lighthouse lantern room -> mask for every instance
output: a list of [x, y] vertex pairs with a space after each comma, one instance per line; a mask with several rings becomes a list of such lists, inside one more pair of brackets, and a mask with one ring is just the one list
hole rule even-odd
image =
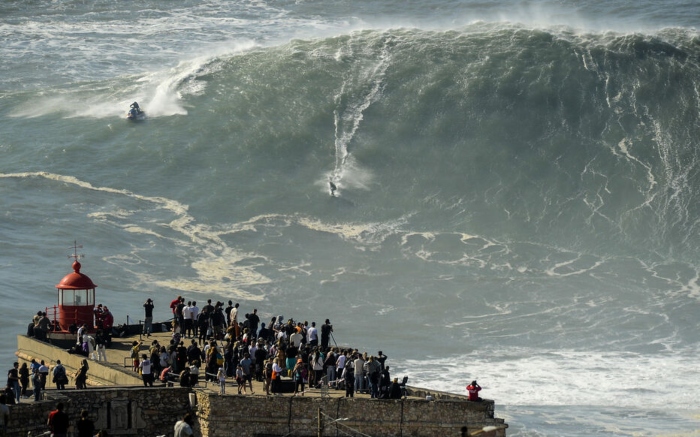
[[88, 276], [80, 272], [81, 265], [77, 260], [77, 244], [74, 246], [76, 250], [72, 256], [75, 260], [72, 266], [74, 271], [65, 276], [56, 286], [58, 294], [58, 323], [61, 331], [68, 330], [71, 325], [80, 326], [85, 323], [89, 330], [94, 328], [95, 288], [97, 287]]

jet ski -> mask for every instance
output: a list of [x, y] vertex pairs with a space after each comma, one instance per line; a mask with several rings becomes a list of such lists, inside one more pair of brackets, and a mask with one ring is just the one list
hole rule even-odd
[[130, 109], [127, 113], [126, 116], [127, 120], [133, 121], [137, 121], [144, 120], [146, 116], [145, 112], [141, 110], [137, 102], [135, 102], [130, 105]]

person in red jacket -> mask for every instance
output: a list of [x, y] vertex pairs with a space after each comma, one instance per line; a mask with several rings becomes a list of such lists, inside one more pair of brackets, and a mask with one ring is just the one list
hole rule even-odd
[[176, 309], [182, 299], [183, 298], [179, 295], [178, 294], [177, 298], [172, 301], [171, 302], [169, 306], [171, 308], [173, 315], [175, 315]]
[[51, 431], [53, 437], [67, 437], [67, 434], [69, 426], [69, 416], [63, 411], [64, 405], [60, 402], [56, 404], [56, 409], [49, 414], [47, 424]]
[[469, 400], [472, 401], [482, 401], [482, 398], [478, 396], [478, 394], [481, 389], [476, 380], [474, 380], [466, 388], [469, 393]]

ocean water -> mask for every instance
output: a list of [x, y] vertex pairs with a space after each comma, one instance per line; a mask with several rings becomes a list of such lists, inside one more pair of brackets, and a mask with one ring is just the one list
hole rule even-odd
[[[474, 378], [484, 387], [483, 396], [497, 401], [496, 414], [509, 422], [509, 436], [688, 436], [700, 434], [699, 312], [700, 308], [700, 122], [700, 4], [692, 1], [476, 1], [472, 0], [250, 1], [6, 1], [0, 2], [0, 297], [0, 362], [11, 367], [17, 334], [24, 332], [33, 312], [56, 303], [55, 286], [70, 270], [73, 241], [81, 245], [83, 270], [97, 285], [97, 301], [110, 307], [119, 323], [140, 318], [146, 297], [156, 300], [156, 317], [167, 318], [169, 301], [179, 294], [193, 300], [236, 300], [244, 313], [257, 307], [264, 321], [275, 315], [335, 324], [334, 340], [372, 353], [383, 349], [396, 376], [409, 375], [409, 384], [458, 393]], [[128, 123], [123, 116], [133, 100], [149, 115], [143, 122]], [[329, 196], [329, 179], [339, 187], [335, 197]]]

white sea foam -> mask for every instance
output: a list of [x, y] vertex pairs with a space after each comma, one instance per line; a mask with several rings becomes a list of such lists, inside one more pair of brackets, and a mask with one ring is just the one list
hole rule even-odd
[[485, 345], [483, 349], [470, 351], [465, 354], [446, 357], [429, 356], [418, 360], [411, 360], [399, 369], [399, 373], [408, 375], [413, 385], [465, 395], [464, 387], [475, 378], [483, 388], [482, 397], [496, 399], [499, 404], [514, 405], [592, 406], [603, 405], [631, 408], [641, 406], [652, 409], [700, 410], [700, 400], [696, 395], [700, 390], [700, 373], [696, 364], [700, 356], [695, 347], [673, 353], [662, 353], [650, 355], [612, 351], [606, 352], [564, 350], [548, 351], [535, 348], [493, 349]]

